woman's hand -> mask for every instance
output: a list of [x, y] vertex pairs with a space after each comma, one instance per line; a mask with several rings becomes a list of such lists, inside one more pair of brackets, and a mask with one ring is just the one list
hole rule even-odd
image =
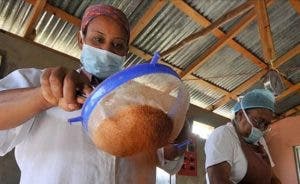
[[42, 74], [40, 79], [42, 96], [47, 102], [48, 108], [53, 106], [57, 106], [67, 111], [71, 111], [80, 109], [86, 98], [76, 96], [77, 91], [82, 91], [86, 95], [90, 94], [93, 90], [87, 77], [79, 73], [74, 70], [70, 70], [70, 71], [65, 68], [61, 67], [57, 67], [53, 68], [48, 68], [44, 70]]

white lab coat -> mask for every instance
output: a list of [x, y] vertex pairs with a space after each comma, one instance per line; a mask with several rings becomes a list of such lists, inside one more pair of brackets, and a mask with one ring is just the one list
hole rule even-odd
[[[15, 155], [17, 163], [21, 171], [21, 178], [20, 183], [25, 184], [93, 184], [97, 183], [101, 184], [116, 183], [128, 184], [141, 183], [137, 178], [137, 175], [144, 183], [155, 184], [155, 166], [148, 167], [147, 164], [142, 164], [137, 167], [132, 160], [114, 157], [96, 148], [85, 131], [80, 124], [69, 125], [67, 121], [68, 118], [75, 117], [79, 115], [81, 111], [67, 112], [57, 108], [52, 108], [39, 114], [18, 127], [8, 130], [0, 131], [0, 155], [4, 155], [15, 147]], [[0, 90], [39, 86], [39, 80], [42, 70], [31, 68], [27, 69], [16, 70], [0, 81]], [[173, 174], [179, 170], [183, 161], [183, 157], [178, 161], [174, 161], [168, 162], [162, 161], [162, 168]], [[159, 156], [161, 161], [161, 157], [162, 151]]]

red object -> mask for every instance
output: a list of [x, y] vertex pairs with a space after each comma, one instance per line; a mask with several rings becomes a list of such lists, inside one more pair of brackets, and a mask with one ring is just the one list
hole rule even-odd
[[178, 173], [179, 175], [188, 176], [197, 176], [197, 162], [196, 145], [196, 138], [194, 137], [189, 138], [192, 140], [192, 144], [188, 145], [188, 148], [186, 152], [185, 150], [184, 157], [184, 162], [182, 166], [182, 167]]

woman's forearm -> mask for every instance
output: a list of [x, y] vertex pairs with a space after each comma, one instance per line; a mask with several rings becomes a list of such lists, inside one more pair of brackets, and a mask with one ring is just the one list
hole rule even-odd
[[49, 103], [42, 96], [40, 88], [27, 88], [8, 90], [0, 91], [0, 130], [13, 128], [16, 127], [40, 112], [50, 107]]

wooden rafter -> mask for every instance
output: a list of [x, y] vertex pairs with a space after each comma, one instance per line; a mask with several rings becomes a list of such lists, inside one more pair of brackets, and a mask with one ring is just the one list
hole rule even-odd
[[[203, 16], [198, 12], [191, 7], [185, 2], [182, 0], [171, 0], [172, 4], [175, 6], [185, 14], [190, 17], [201, 26], [206, 27], [210, 25], [211, 23], [208, 19]], [[261, 68], [266, 68], [267, 66], [265, 63], [252, 53], [240, 44], [231, 38], [227, 43], [227, 45], [239, 52], [246, 58]], [[212, 30], [212, 34], [219, 38], [223, 37], [225, 34], [223, 31], [218, 28], [219, 29], [216, 29]], [[269, 0], [266, 6], [270, 6], [273, 2], [273, 0]]]
[[[213, 104], [211, 109], [214, 110], [224, 105], [229, 102], [232, 98], [232, 96], [236, 96], [239, 95], [248, 89], [262, 78], [268, 71], [267, 69], [264, 69], [262, 70], [253, 76], [241, 85], [231, 92], [219, 100], [214, 104]], [[279, 67], [283, 64], [288, 61], [296, 55], [300, 53], [300, 44], [299, 44], [285, 54], [274, 61], [274, 67], [278, 68]], [[288, 89], [288, 91], [286, 91], [281, 94], [282, 96], [277, 97], [277, 101], [278, 100], [282, 99], [293, 92], [298, 89], [297, 85], [291, 85]]]
[[[210, 83], [197, 77], [190, 75], [188, 79], [186, 80], [191, 80], [196, 81], [194, 82], [200, 85], [200, 86], [204, 86], [214, 90], [221, 93], [225, 95], [229, 93], [225, 90], [221, 88], [216, 86], [216, 85]], [[145, 59], [146, 60], [150, 60], [152, 56], [150, 54], [146, 53], [135, 47], [131, 45], [129, 49], [130, 52], [133, 53], [141, 58]], [[178, 73], [181, 73], [182, 71], [181, 69], [168, 63], [163, 60], [160, 60], [161, 63], [170, 67], [175, 71]]]
[[[48, 2], [43, 9], [49, 13], [53, 14], [58, 17], [78, 27], [80, 27], [81, 23], [81, 20], [78, 18], [72, 15], [71, 15], [64, 11], [56, 7], [51, 5]], [[25, 2], [35, 5], [34, 4], [40, 1], [38, 0], [25, 0]]]
[[276, 101], [281, 101], [291, 94], [292, 94], [296, 92], [300, 92], [300, 83], [296, 84], [291, 86], [280, 94], [281, 95], [276, 96]]
[[267, 70], [262, 70], [256, 74], [243, 83], [243, 84], [239, 86], [234, 90], [219, 100], [214, 104], [211, 106], [211, 110], [213, 110], [217, 109], [217, 108], [222, 106], [229, 102], [231, 100], [236, 99], [236, 97], [248, 89], [253, 85], [259, 81], [267, 72]]
[[247, 26], [254, 20], [255, 16], [255, 11], [253, 10], [249, 11], [251, 12], [246, 13], [240, 21], [225, 35], [220, 38], [213, 46], [208, 49], [197, 59], [191, 64], [180, 74], [182, 78], [183, 78], [192, 73], [195, 71], [207, 61], [211, 56], [217, 52], [230, 40], [234, 37]]
[[274, 63], [274, 67], [277, 68], [283, 64], [287, 61], [294, 57], [295, 56], [300, 53], [300, 44], [297, 45], [286, 53], [277, 59]]
[[210, 89], [214, 90], [215, 91], [221, 92], [224, 95], [228, 94], [229, 92], [221, 88], [211, 84], [212, 83], [206, 82], [208, 81], [201, 80], [197, 77], [193, 75], [189, 75], [187, 79], [186, 77], [186, 80], [194, 81], [194, 82], [199, 84], [200, 86], [207, 87]]
[[300, 14], [300, 0], [289, 0], [290, 3], [297, 13]]
[[253, 3], [249, 1], [248, 1], [231, 10], [224, 15], [223, 15], [214, 22], [205, 28], [197, 32], [193, 33], [187, 37], [185, 38], [177, 44], [169, 48], [163, 52], [161, 54], [162, 57], [166, 56], [176, 51], [177, 51], [183, 47], [198, 39], [198, 38], [207, 34], [221, 26], [227, 22], [244, 13], [253, 7]]
[[25, 25], [24, 26], [24, 37], [29, 39], [33, 40], [35, 36], [35, 30], [34, 30], [40, 16], [44, 10], [45, 6], [47, 2], [47, 0], [39, 0], [41, 1], [36, 1], [33, 5], [33, 9], [29, 16], [29, 17]]
[[260, 36], [261, 43], [264, 55], [264, 58], [267, 63], [270, 63], [275, 57], [275, 51], [272, 36], [269, 19], [268, 13], [267, 11], [266, 0], [256, 0], [254, 4], [255, 4], [255, 8], [257, 16], [258, 25]]
[[167, 2], [168, 1], [162, 0], [154, 0], [154, 2], [152, 2], [150, 6], [147, 10], [139, 20], [136, 25], [132, 28], [130, 36], [130, 42], [128, 43], [132, 43], [132, 42], [138, 35], [148, 24], [159, 11], [164, 7]]

